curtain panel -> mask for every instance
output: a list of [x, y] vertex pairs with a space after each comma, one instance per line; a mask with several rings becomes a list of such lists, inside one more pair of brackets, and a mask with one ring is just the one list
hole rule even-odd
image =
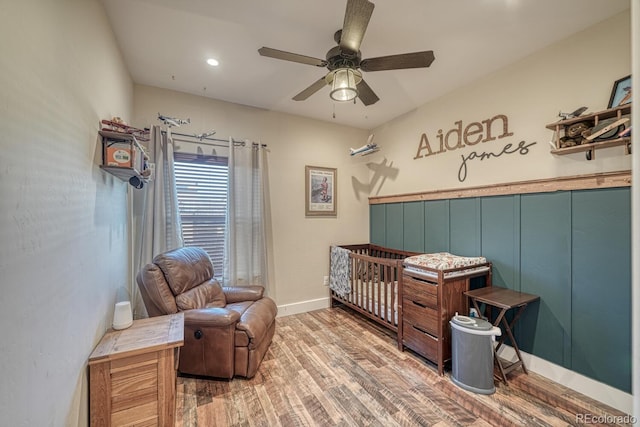
[[262, 145], [246, 141], [240, 144], [230, 139], [229, 158], [229, 174], [228, 213], [227, 217], [225, 257], [223, 280], [226, 285], [260, 285], [264, 287], [267, 294], [273, 294], [269, 281], [267, 254], [267, 234], [269, 219], [268, 196], [268, 175], [266, 157], [266, 149]]
[[[152, 126], [148, 150], [150, 161], [156, 166], [150, 180], [141, 190], [137, 190], [134, 194], [134, 211], [138, 211], [139, 215], [133, 241], [134, 251], [134, 276], [147, 264], [151, 262], [155, 255], [183, 246], [181, 226], [175, 182], [174, 163], [174, 146], [169, 127], [165, 130], [160, 126]], [[137, 317], [146, 317], [146, 310], [140, 296], [138, 287], [134, 277], [131, 293], [132, 305]]]

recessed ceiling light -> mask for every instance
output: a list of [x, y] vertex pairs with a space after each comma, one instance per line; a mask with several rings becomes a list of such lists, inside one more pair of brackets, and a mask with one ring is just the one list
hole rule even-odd
[[217, 66], [219, 65], [219, 61], [213, 58], [210, 58], [206, 61], [209, 65], [213, 66]]

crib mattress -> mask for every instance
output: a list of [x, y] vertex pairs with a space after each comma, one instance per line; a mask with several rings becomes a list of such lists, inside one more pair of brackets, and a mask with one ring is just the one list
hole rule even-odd
[[427, 277], [437, 278], [439, 271], [444, 271], [454, 269], [460, 269], [450, 272], [445, 272], [444, 277], [448, 278], [467, 275], [471, 273], [489, 270], [490, 267], [485, 265], [487, 261], [485, 257], [467, 257], [455, 255], [447, 252], [437, 252], [439, 253], [422, 254], [409, 257], [404, 260], [404, 267], [405, 269]]

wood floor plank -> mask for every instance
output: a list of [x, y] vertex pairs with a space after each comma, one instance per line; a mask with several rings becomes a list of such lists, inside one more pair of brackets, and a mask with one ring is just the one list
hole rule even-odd
[[229, 425], [226, 418], [225, 404], [225, 398], [217, 397], [211, 400], [211, 402], [204, 404], [196, 409], [197, 419], [198, 425], [225, 427]]
[[262, 415], [265, 421], [267, 426], [273, 427], [277, 427], [281, 426], [276, 409], [273, 405], [264, 385], [265, 384], [260, 384], [255, 387], [257, 398], [258, 396], [261, 406], [264, 411]]
[[370, 426], [471, 426], [476, 427], [499, 426], [557, 426], [576, 425], [576, 414], [591, 414], [596, 416], [623, 417], [623, 413], [533, 373], [513, 372], [508, 386], [497, 382], [496, 393], [489, 395], [476, 394], [455, 386], [447, 371], [444, 376], [438, 375], [435, 365], [409, 351], [399, 352], [394, 334], [348, 310], [333, 308], [278, 318], [273, 341], [255, 377], [251, 379], [236, 378], [230, 381], [187, 377], [179, 377], [177, 382], [176, 427], [227, 427]]
[[339, 409], [333, 401], [327, 398], [325, 391], [330, 386], [326, 385], [321, 387], [318, 383], [314, 381], [307, 371], [299, 372], [299, 382], [292, 389], [300, 389], [299, 396], [315, 422], [321, 425], [329, 425], [338, 423], [344, 419], [340, 415]]
[[351, 391], [345, 384], [340, 384], [340, 385], [333, 387], [328, 390], [329, 395], [335, 400], [342, 409], [344, 414], [352, 420], [355, 425], [361, 426], [378, 425], [378, 421], [375, 415], [371, 412], [369, 407], [365, 406]]

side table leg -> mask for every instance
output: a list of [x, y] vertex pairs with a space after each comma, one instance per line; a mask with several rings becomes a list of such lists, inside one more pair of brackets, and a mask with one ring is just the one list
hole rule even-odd
[[515, 324], [523, 312], [526, 307], [526, 304], [521, 306], [515, 315], [510, 324], [507, 324], [506, 319], [503, 319], [503, 323], [505, 326], [506, 331], [516, 353], [519, 363], [523, 370], [525, 374], [529, 374], [526, 368], [517, 344], [515, 339], [512, 333], [512, 329]]
[[[501, 362], [498, 354], [498, 350], [500, 349], [506, 338], [503, 334], [498, 341], [498, 343], [494, 349], [494, 353], [495, 363], [497, 364], [501, 378], [505, 385], [508, 384], [507, 380], [506, 373]], [[501, 322], [505, 319], [505, 315], [508, 310], [503, 308], [499, 314], [493, 325], [499, 327]]]

